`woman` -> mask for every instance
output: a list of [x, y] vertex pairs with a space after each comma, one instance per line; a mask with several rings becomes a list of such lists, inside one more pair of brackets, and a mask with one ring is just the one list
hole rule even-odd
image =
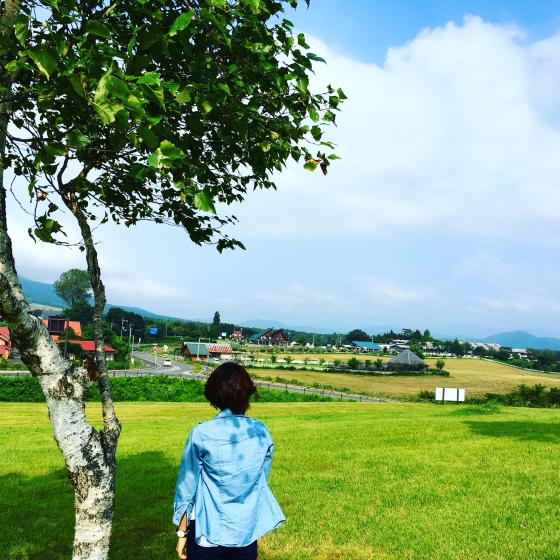
[[258, 420], [245, 416], [251, 395], [256, 395], [257, 390], [246, 370], [234, 362], [225, 362], [215, 369], [208, 379], [205, 388], [205, 397], [219, 412], [212, 420], [199, 424], [192, 429], [185, 446], [180, 466], [176, 485], [173, 522], [177, 527], [177, 554], [179, 559], [198, 560], [257, 560], [257, 539], [284, 522], [285, 518], [268, 485], [268, 481], [273, 453], [273, 442], [265, 425]]

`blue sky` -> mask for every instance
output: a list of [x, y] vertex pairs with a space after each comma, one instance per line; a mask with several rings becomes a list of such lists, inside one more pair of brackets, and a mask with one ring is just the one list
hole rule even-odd
[[[349, 97], [332, 136], [342, 157], [326, 178], [292, 166], [277, 179], [279, 191], [252, 193], [244, 205], [233, 210], [241, 220], [235, 232], [249, 250], [219, 255], [211, 247], [197, 248], [178, 230], [149, 224], [130, 230], [109, 226], [97, 231], [110, 303], [142, 307], [184, 318], [209, 318], [218, 309], [224, 321], [241, 322], [257, 318], [341, 331], [358, 327], [373, 331], [384, 326], [430, 328], [433, 332], [451, 335], [482, 336], [505, 330], [526, 329], [538, 334], [560, 336], [560, 196], [560, 7], [554, 2], [496, 2], [316, 0], [290, 17], [309, 37], [313, 49], [329, 61], [317, 69], [316, 87], [328, 81], [344, 88]], [[26, 236], [26, 217], [11, 203], [10, 222], [20, 273], [35, 280], [52, 281], [70, 266], [84, 266], [82, 253], [65, 249], [33, 246]]]

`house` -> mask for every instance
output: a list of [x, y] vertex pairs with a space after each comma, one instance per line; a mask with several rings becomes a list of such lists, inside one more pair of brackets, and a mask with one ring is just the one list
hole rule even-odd
[[380, 352], [383, 348], [377, 343], [369, 341], [352, 341], [352, 345], [353, 349], [357, 349], [358, 351], [371, 352]]
[[233, 352], [232, 347], [228, 344], [216, 344], [208, 343], [208, 353], [210, 357], [218, 358], [221, 360], [229, 360], [233, 358]]
[[271, 328], [251, 336], [249, 339], [249, 341], [255, 344], [268, 345], [286, 345], [289, 343], [289, 339], [283, 329], [273, 329]]
[[427, 369], [428, 367], [422, 359], [411, 351], [406, 349], [389, 360], [386, 365], [388, 369], [395, 370], [416, 370]]
[[237, 330], [233, 332], [231, 336], [231, 339], [236, 341], [240, 341], [243, 339], [243, 335], [241, 330]]
[[8, 359], [12, 346], [10, 334], [8, 327], [4, 327], [0, 326], [0, 358]]
[[233, 355], [233, 351], [231, 345], [227, 344], [190, 342], [184, 342], [181, 351], [183, 357], [191, 360], [200, 361], [205, 361], [211, 358], [222, 360], [232, 359]]
[[[74, 340], [70, 340], [66, 341], [60, 338], [56, 341], [62, 348], [66, 342], [70, 345], [75, 345], [80, 346], [82, 350], [90, 356], [90, 357], [95, 358], [95, 341]], [[105, 357], [107, 361], [114, 361], [117, 351], [108, 345], [104, 345], [103, 348], [105, 353]], [[75, 357], [70, 350], [67, 355], [71, 359], [75, 359]]]
[[512, 355], [515, 357], [523, 359], [527, 359], [528, 358], [527, 349], [517, 348], [513, 348], [511, 351]]
[[64, 335], [67, 329], [70, 328], [76, 336], [81, 337], [82, 335], [81, 323], [78, 321], [72, 321], [60, 316], [52, 316], [42, 320], [47, 328], [49, 333], [55, 340]]

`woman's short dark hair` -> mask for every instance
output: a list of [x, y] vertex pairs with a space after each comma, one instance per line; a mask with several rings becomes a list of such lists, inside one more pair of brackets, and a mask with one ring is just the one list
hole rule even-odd
[[250, 397], [253, 395], [257, 396], [257, 389], [250, 376], [244, 367], [237, 363], [233, 362], [225, 362], [218, 366], [211, 374], [206, 383], [204, 393], [206, 398], [210, 403], [214, 407], [222, 410], [229, 409], [235, 414], [243, 414], [248, 410]]

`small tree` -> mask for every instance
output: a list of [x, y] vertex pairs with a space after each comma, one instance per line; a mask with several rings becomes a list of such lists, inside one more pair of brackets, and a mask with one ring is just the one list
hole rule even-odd
[[290, 364], [293, 360], [292, 356], [288, 355], [287, 354], [284, 359], [287, 364]]
[[70, 269], [60, 275], [59, 279], [54, 284], [54, 288], [57, 295], [63, 299], [67, 303], [70, 308], [78, 304], [83, 304], [88, 302], [92, 294], [92, 290], [88, 272], [80, 269]]
[[333, 360], [333, 364], [335, 368], [339, 368], [342, 363], [342, 362], [339, 358]]
[[377, 358], [375, 361], [375, 369], [378, 371], [382, 370], [384, 362], [383, 361], [381, 358]]
[[[309, 89], [313, 63], [323, 60], [309, 51], [304, 35], [293, 33], [293, 24], [283, 17], [286, 7], [296, 8], [298, 0], [165, 0], [128, 0], [111, 3], [101, 0], [7, 0], [0, 5], [0, 314], [5, 318], [24, 362], [42, 385], [54, 433], [75, 491], [76, 525], [73, 560], [105, 560], [108, 555], [113, 513], [116, 454], [120, 428], [112, 397], [103, 348], [102, 315], [107, 301], [94, 236], [95, 224], [110, 221], [129, 227], [146, 220], [180, 226], [195, 244], [214, 243], [219, 251], [243, 245], [223, 232], [236, 218], [216, 212], [218, 208], [243, 201], [249, 190], [275, 188], [274, 177], [293, 158], [310, 171], [320, 168], [325, 175], [333, 158], [332, 145], [323, 138], [324, 126], [334, 122], [344, 92], [329, 87], [318, 95]], [[96, 345], [95, 363], [75, 368], [65, 359], [41, 322], [32, 316], [19, 282], [7, 226], [5, 169], [18, 176], [35, 209], [30, 235], [44, 242], [65, 242], [58, 212], [64, 207], [79, 228], [94, 300], [93, 334]], [[99, 432], [86, 418], [84, 400], [92, 381], [99, 384], [104, 426]]]
[[359, 368], [361, 362], [357, 359], [354, 357], [353, 357], [349, 359], [347, 363], [349, 368], [352, 369], [358, 369], [358, 366]]
[[435, 365], [437, 370], [440, 371], [442, 371], [443, 370], [445, 366], [445, 361], [441, 358], [437, 360]]

